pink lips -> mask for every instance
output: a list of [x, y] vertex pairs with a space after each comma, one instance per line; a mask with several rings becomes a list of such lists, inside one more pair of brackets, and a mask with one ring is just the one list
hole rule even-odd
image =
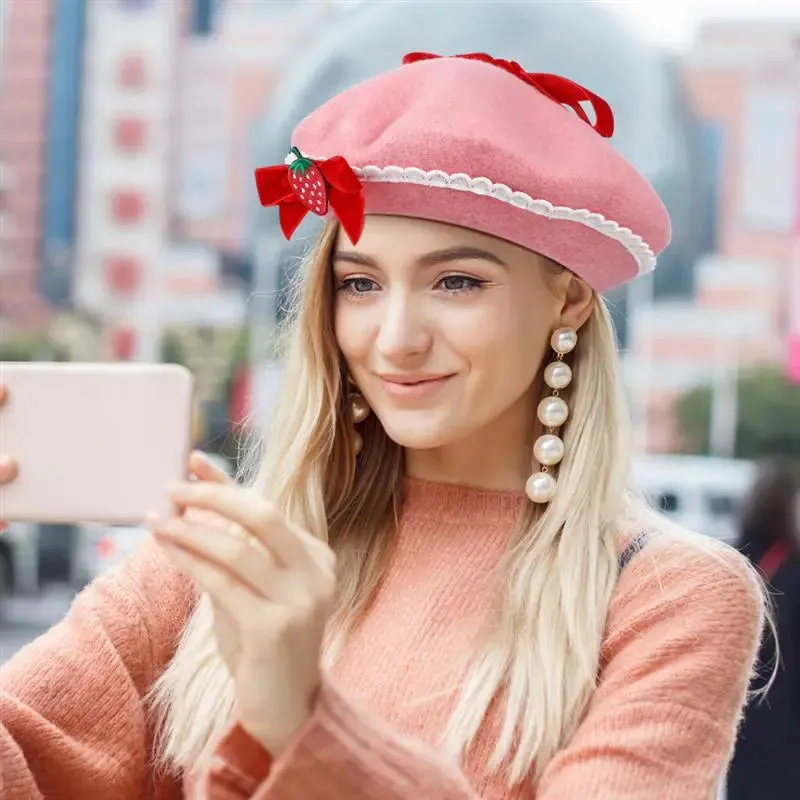
[[396, 379], [385, 377], [380, 377], [381, 383], [386, 394], [397, 399], [418, 399], [427, 397], [432, 395], [440, 389], [453, 375], [442, 376], [442, 377], [412, 381]]

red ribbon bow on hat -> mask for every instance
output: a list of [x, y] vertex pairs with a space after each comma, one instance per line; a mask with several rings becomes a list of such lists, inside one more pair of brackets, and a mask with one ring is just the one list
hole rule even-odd
[[301, 154], [298, 148], [293, 147], [285, 165], [261, 167], [255, 170], [255, 178], [261, 206], [278, 206], [280, 227], [289, 240], [309, 211], [321, 216], [325, 216], [330, 206], [353, 244], [357, 242], [363, 230], [365, 207], [362, 183], [343, 156], [336, 156], [324, 161], [315, 161]]
[[[541, 93], [559, 104], [568, 106], [584, 121], [603, 137], [608, 138], [612, 136], [614, 131], [614, 116], [610, 105], [603, 99], [579, 84], [561, 76], [544, 73], [528, 73], [516, 62], [496, 58], [484, 53], [471, 53], [458, 55], [453, 57], [479, 61], [491, 64], [505, 70], [535, 88]], [[415, 62], [444, 57], [435, 54], [422, 52], [412, 52], [403, 57], [403, 64], [410, 64]], [[593, 125], [580, 103], [586, 102], [591, 103], [596, 119]]]

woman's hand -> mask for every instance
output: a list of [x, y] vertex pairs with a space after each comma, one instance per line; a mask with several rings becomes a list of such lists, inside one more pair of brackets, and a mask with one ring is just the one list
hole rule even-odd
[[[0, 486], [5, 485], [13, 481], [17, 474], [17, 467], [12, 457], [8, 454], [0, 453]], [[4, 386], [0, 384], [0, 408], [6, 402], [8, 394]], [[4, 530], [8, 525], [0, 519], [0, 531]]]
[[[333, 607], [335, 592], [335, 556], [327, 545], [306, 532], [289, 525], [271, 504], [249, 489], [238, 487], [200, 455], [194, 455], [190, 467], [196, 481], [176, 485], [171, 492], [172, 500], [190, 513], [171, 519], [148, 518], [148, 526], [173, 562], [211, 598], [215, 617], [214, 626], [220, 653], [235, 681], [238, 722], [275, 756], [309, 718], [320, 679], [320, 653], [326, 623]], [[193, 518], [192, 509], [212, 513]]]

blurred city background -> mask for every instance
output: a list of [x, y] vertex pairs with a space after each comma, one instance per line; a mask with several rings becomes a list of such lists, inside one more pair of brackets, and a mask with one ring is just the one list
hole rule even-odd
[[[273, 334], [285, 286], [319, 223], [309, 219], [291, 245], [281, 237], [274, 212], [259, 209], [252, 179], [255, 165], [283, 163], [294, 124], [327, 98], [362, 79], [399, 64], [405, 51], [426, 50], [447, 54], [482, 50], [521, 62], [528, 70], [562, 73], [608, 98], [618, 118], [614, 145], [654, 182], [673, 216], [674, 240], [654, 274], [611, 296], [634, 419], [638, 455], [636, 478], [666, 512], [696, 529], [733, 541], [738, 504], [752, 482], [755, 461], [780, 454], [800, 464], [800, 7], [799, 3], [671, 1], [583, 2], [252, 0], [0, 0], [0, 360], [152, 360], [185, 363], [198, 377], [195, 442], [235, 469], [237, 442], [247, 425], [262, 426], [280, 378]], [[75, 590], [129, 552], [143, 535], [139, 530], [14, 524], [0, 540], [0, 662], [62, 615]]]

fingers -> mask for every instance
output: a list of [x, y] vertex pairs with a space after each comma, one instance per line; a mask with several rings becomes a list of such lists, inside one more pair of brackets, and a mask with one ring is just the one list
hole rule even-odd
[[197, 480], [204, 481], [227, 484], [233, 482], [230, 476], [218, 466], [212, 462], [210, 458], [205, 454], [199, 451], [194, 451], [189, 458], [189, 466], [190, 472]]
[[293, 603], [302, 587], [296, 576], [292, 576], [280, 570], [268, 550], [244, 534], [239, 535], [215, 526], [192, 523], [182, 519], [162, 519], [148, 518], [147, 525], [158, 539], [179, 547], [206, 561], [211, 562], [261, 597], [276, 602]]
[[6, 456], [0, 455], [0, 486], [7, 484], [14, 480], [18, 474], [18, 467], [15, 461], [11, 458]]
[[[0, 486], [7, 484], [14, 480], [17, 475], [17, 464], [9, 457], [0, 455]], [[4, 385], [0, 384], [0, 408], [4, 405], [8, 396], [8, 393]], [[8, 526], [4, 521], [0, 520], [0, 533], [6, 530]]]
[[308, 534], [304, 535], [288, 527], [272, 506], [253, 492], [234, 485], [220, 485], [213, 483], [196, 482], [178, 484], [170, 488], [170, 494], [175, 503], [214, 512], [250, 531], [275, 555], [281, 564], [291, 568], [306, 567], [311, 559], [308, 540], [316, 541]]
[[[221, 469], [204, 453], [200, 451], [194, 451], [189, 455], [188, 466], [190, 476], [197, 481], [226, 484], [234, 481]], [[187, 510], [187, 506], [176, 501], [176, 511], [181, 514], [186, 514]], [[188, 515], [196, 519], [202, 517], [213, 518], [213, 515], [207, 514], [190, 514]]]
[[261, 599], [250, 588], [214, 562], [208, 561], [168, 540], [161, 539], [160, 542], [167, 556], [181, 572], [188, 576], [192, 581], [228, 614], [234, 619], [240, 619], [245, 608], [252, 607], [254, 601]]
[[[11, 457], [0, 454], [0, 486], [9, 483], [17, 477], [17, 466], [15, 462]], [[4, 385], [0, 384], [0, 408], [6, 401], [8, 396], [8, 392]]]

